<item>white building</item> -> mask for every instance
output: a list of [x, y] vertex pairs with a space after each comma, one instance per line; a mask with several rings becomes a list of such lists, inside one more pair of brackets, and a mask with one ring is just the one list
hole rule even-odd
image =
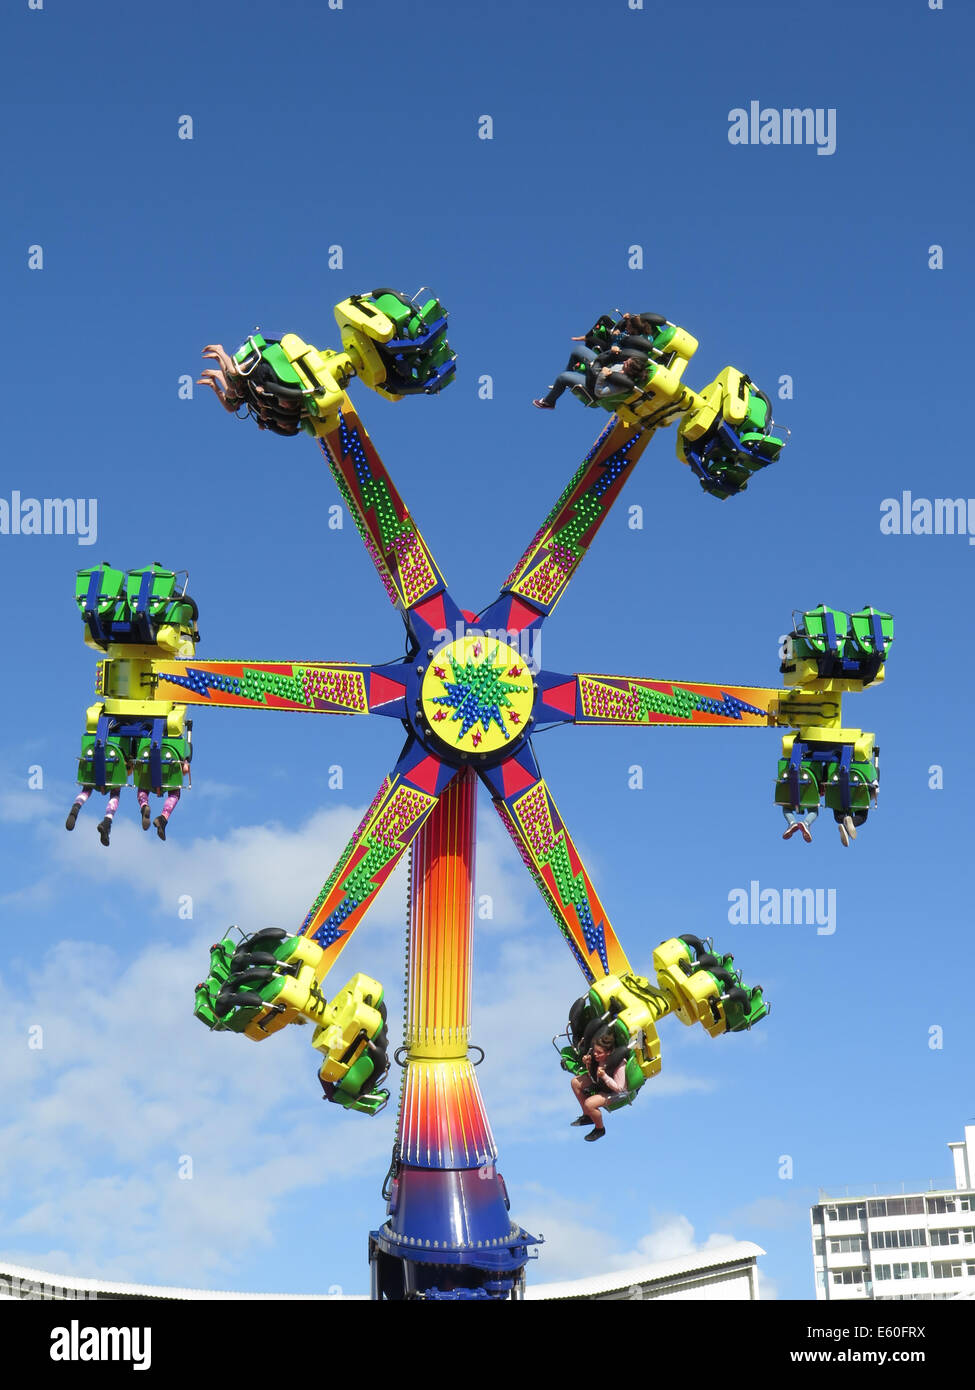
[[[528, 1286], [524, 1297], [529, 1300], [750, 1300], [759, 1298], [757, 1258], [766, 1252], [751, 1242], [737, 1242], [620, 1272], [591, 1275], [576, 1281]], [[142, 1300], [213, 1301], [242, 1300], [288, 1301], [319, 1299], [327, 1295], [257, 1294], [132, 1284], [56, 1274], [0, 1262], [0, 1301], [14, 1299], [49, 1300]], [[328, 1296], [348, 1299], [340, 1290]]]
[[594, 1274], [578, 1280], [527, 1286], [525, 1295], [526, 1300], [642, 1301], [647, 1300], [696, 1301], [739, 1301], [759, 1299], [757, 1259], [766, 1252], [754, 1243], [743, 1241], [703, 1250], [624, 1271], [607, 1274]]
[[967, 1124], [961, 1141], [949, 1143], [954, 1165], [954, 1188], [932, 1186], [883, 1196], [880, 1192], [830, 1195], [820, 1190], [820, 1202], [811, 1209], [812, 1240], [817, 1300], [924, 1300], [975, 1297], [975, 1124]]

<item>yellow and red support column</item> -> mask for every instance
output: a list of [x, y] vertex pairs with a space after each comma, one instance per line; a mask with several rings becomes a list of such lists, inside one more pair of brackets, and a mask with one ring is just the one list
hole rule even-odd
[[465, 769], [449, 785], [417, 837], [412, 849], [404, 1074], [388, 1222], [370, 1238], [375, 1298], [510, 1297], [518, 1292], [531, 1238], [510, 1220], [504, 1183], [495, 1165], [497, 1153], [468, 1051], [470, 1036], [477, 777]]

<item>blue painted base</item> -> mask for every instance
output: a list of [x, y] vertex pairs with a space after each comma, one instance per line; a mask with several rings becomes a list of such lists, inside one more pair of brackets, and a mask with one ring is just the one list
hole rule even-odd
[[519, 1295], [531, 1246], [541, 1243], [510, 1219], [504, 1180], [493, 1164], [480, 1168], [461, 1170], [420, 1169], [401, 1166], [393, 1180], [388, 1207], [390, 1218], [381, 1228], [370, 1233], [370, 1260], [374, 1299], [398, 1301], [405, 1299], [508, 1299]]

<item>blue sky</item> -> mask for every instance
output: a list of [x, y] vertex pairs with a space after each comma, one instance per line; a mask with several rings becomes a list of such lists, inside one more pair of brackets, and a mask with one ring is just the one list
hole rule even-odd
[[[652, 442], [543, 637], [547, 667], [777, 685], [777, 645], [794, 608], [874, 605], [894, 612], [898, 631], [886, 685], [850, 701], [846, 721], [877, 732], [883, 758], [880, 808], [848, 851], [823, 817], [811, 846], [784, 842], [771, 794], [780, 737], [773, 732], [556, 729], [535, 741], [546, 777], [636, 968], [648, 969], [655, 944], [680, 930], [711, 936], [773, 1000], [772, 1017], [753, 1033], [714, 1041], [664, 1021], [664, 1071], [596, 1150], [580, 1148], [567, 1086], [549, 1044], [582, 986], [576, 967], [484, 799], [477, 890], [494, 896], [495, 918], [478, 926], [473, 1037], [488, 1054], [479, 1073], [517, 1219], [548, 1238], [532, 1279], [566, 1278], [728, 1237], [760, 1243], [768, 1294], [813, 1296], [807, 1213], [820, 1185], [951, 1180], [946, 1144], [969, 1118], [973, 1028], [964, 960], [971, 919], [967, 619], [975, 552], [964, 536], [882, 535], [883, 499], [974, 496], [961, 428], [971, 365], [970, 110], [966, 94], [973, 15], [957, 1], [734, 6], [689, 0], [674, 17], [613, 3], [409, 7], [378, 0], [159, 7], [14, 1], [0, 19], [3, 113], [0, 286], [6, 321], [6, 433], [0, 495], [97, 498], [97, 544], [66, 536], [0, 536], [8, 635], [0, 755], [0, 1254], [39, 1268], [151, 1282], [290, 1291], [367, 1290], [366, 1231], [378, 1223], [395, 1112], [371, 1120], [323, 1106], [305, 1033], [295, 1029], [266, 1047], [206, 1033], [189, 1012], [208, 946], [228, 926], [297, 925], [400, 745], [384, 720], [316, 721], [224, 712], [196, 716], [194, 777], [165, 846], [138, 830], [125, 802], [107, 853], [89, 807], [72, 837], [62, 830], [94, 668], [72, 600], [74, 570], [104, 559], [128, 569], [155, 559], [190, 572], [207, 658], [393, 659], [402, 633], [351, 527], [326, 529], [335, 489], [312, 442], [271, 438], [226, 417], [204, 391], [178, 399], [206, 341], [236, 346], [255, 324], [336, 346], [332, 304], [372, 285], [433, 286], [449, 309], [459, 376], [443, 396], [390, 405], [353, 385], [355, 403], [462, 605], [489, 602], [603, 422], [568, 398], [549, 416], [529, 404], [564, 363], [568, 338], [611, 307], [660, 311], [701, 340], [686, 379], [700, 387], [731, 361], [763, 385], [793, 437], [780, 463], [726, 504], [703, 496], [664, 432]], [[729, 112], [751, 103], [835, 110], [837, 150], [728, 143]], [[729, 893], [750, 885], [836, 890], [836, 931], [728, 922]], [[391, 882], [338, 967], [368, 970], [401, 996], [405, 889]], [[644, 765], [644, 790], [627, 789], [631, 764]], [[643, 530], [627, 529], [630, 505], [644, 507]]]

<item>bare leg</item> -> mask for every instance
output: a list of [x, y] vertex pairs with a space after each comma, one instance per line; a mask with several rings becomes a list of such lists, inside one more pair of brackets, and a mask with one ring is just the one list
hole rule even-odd
[[587, 1142], [594, 1142], [605, 1135], [605, 1127], [601, 1111], [608, 1103], [609, 1098], [599, 1094], [592, 1094], [587, 1100], [584, 1108], [587, 1116], [593, 1120], [594, 1127], [584, 1137]]
[[590, 1093], [588, 1077], [575, 1076], [571, 1080], [572, 1090], [580, 1106], [582, 1113], [577, 1119], [571, 1122], [573, 1127], [580, 1127], [594, 1122], [587, 1113], [585, 1101]]
[[601, 1111], [608, 1102], [608, 1098], [598, 1094], [592, 1094], [587, 1099], [583, 1108], [587, 1116], [592, 1119], [597, 1129], [601, 1130], [605, 1127]]

